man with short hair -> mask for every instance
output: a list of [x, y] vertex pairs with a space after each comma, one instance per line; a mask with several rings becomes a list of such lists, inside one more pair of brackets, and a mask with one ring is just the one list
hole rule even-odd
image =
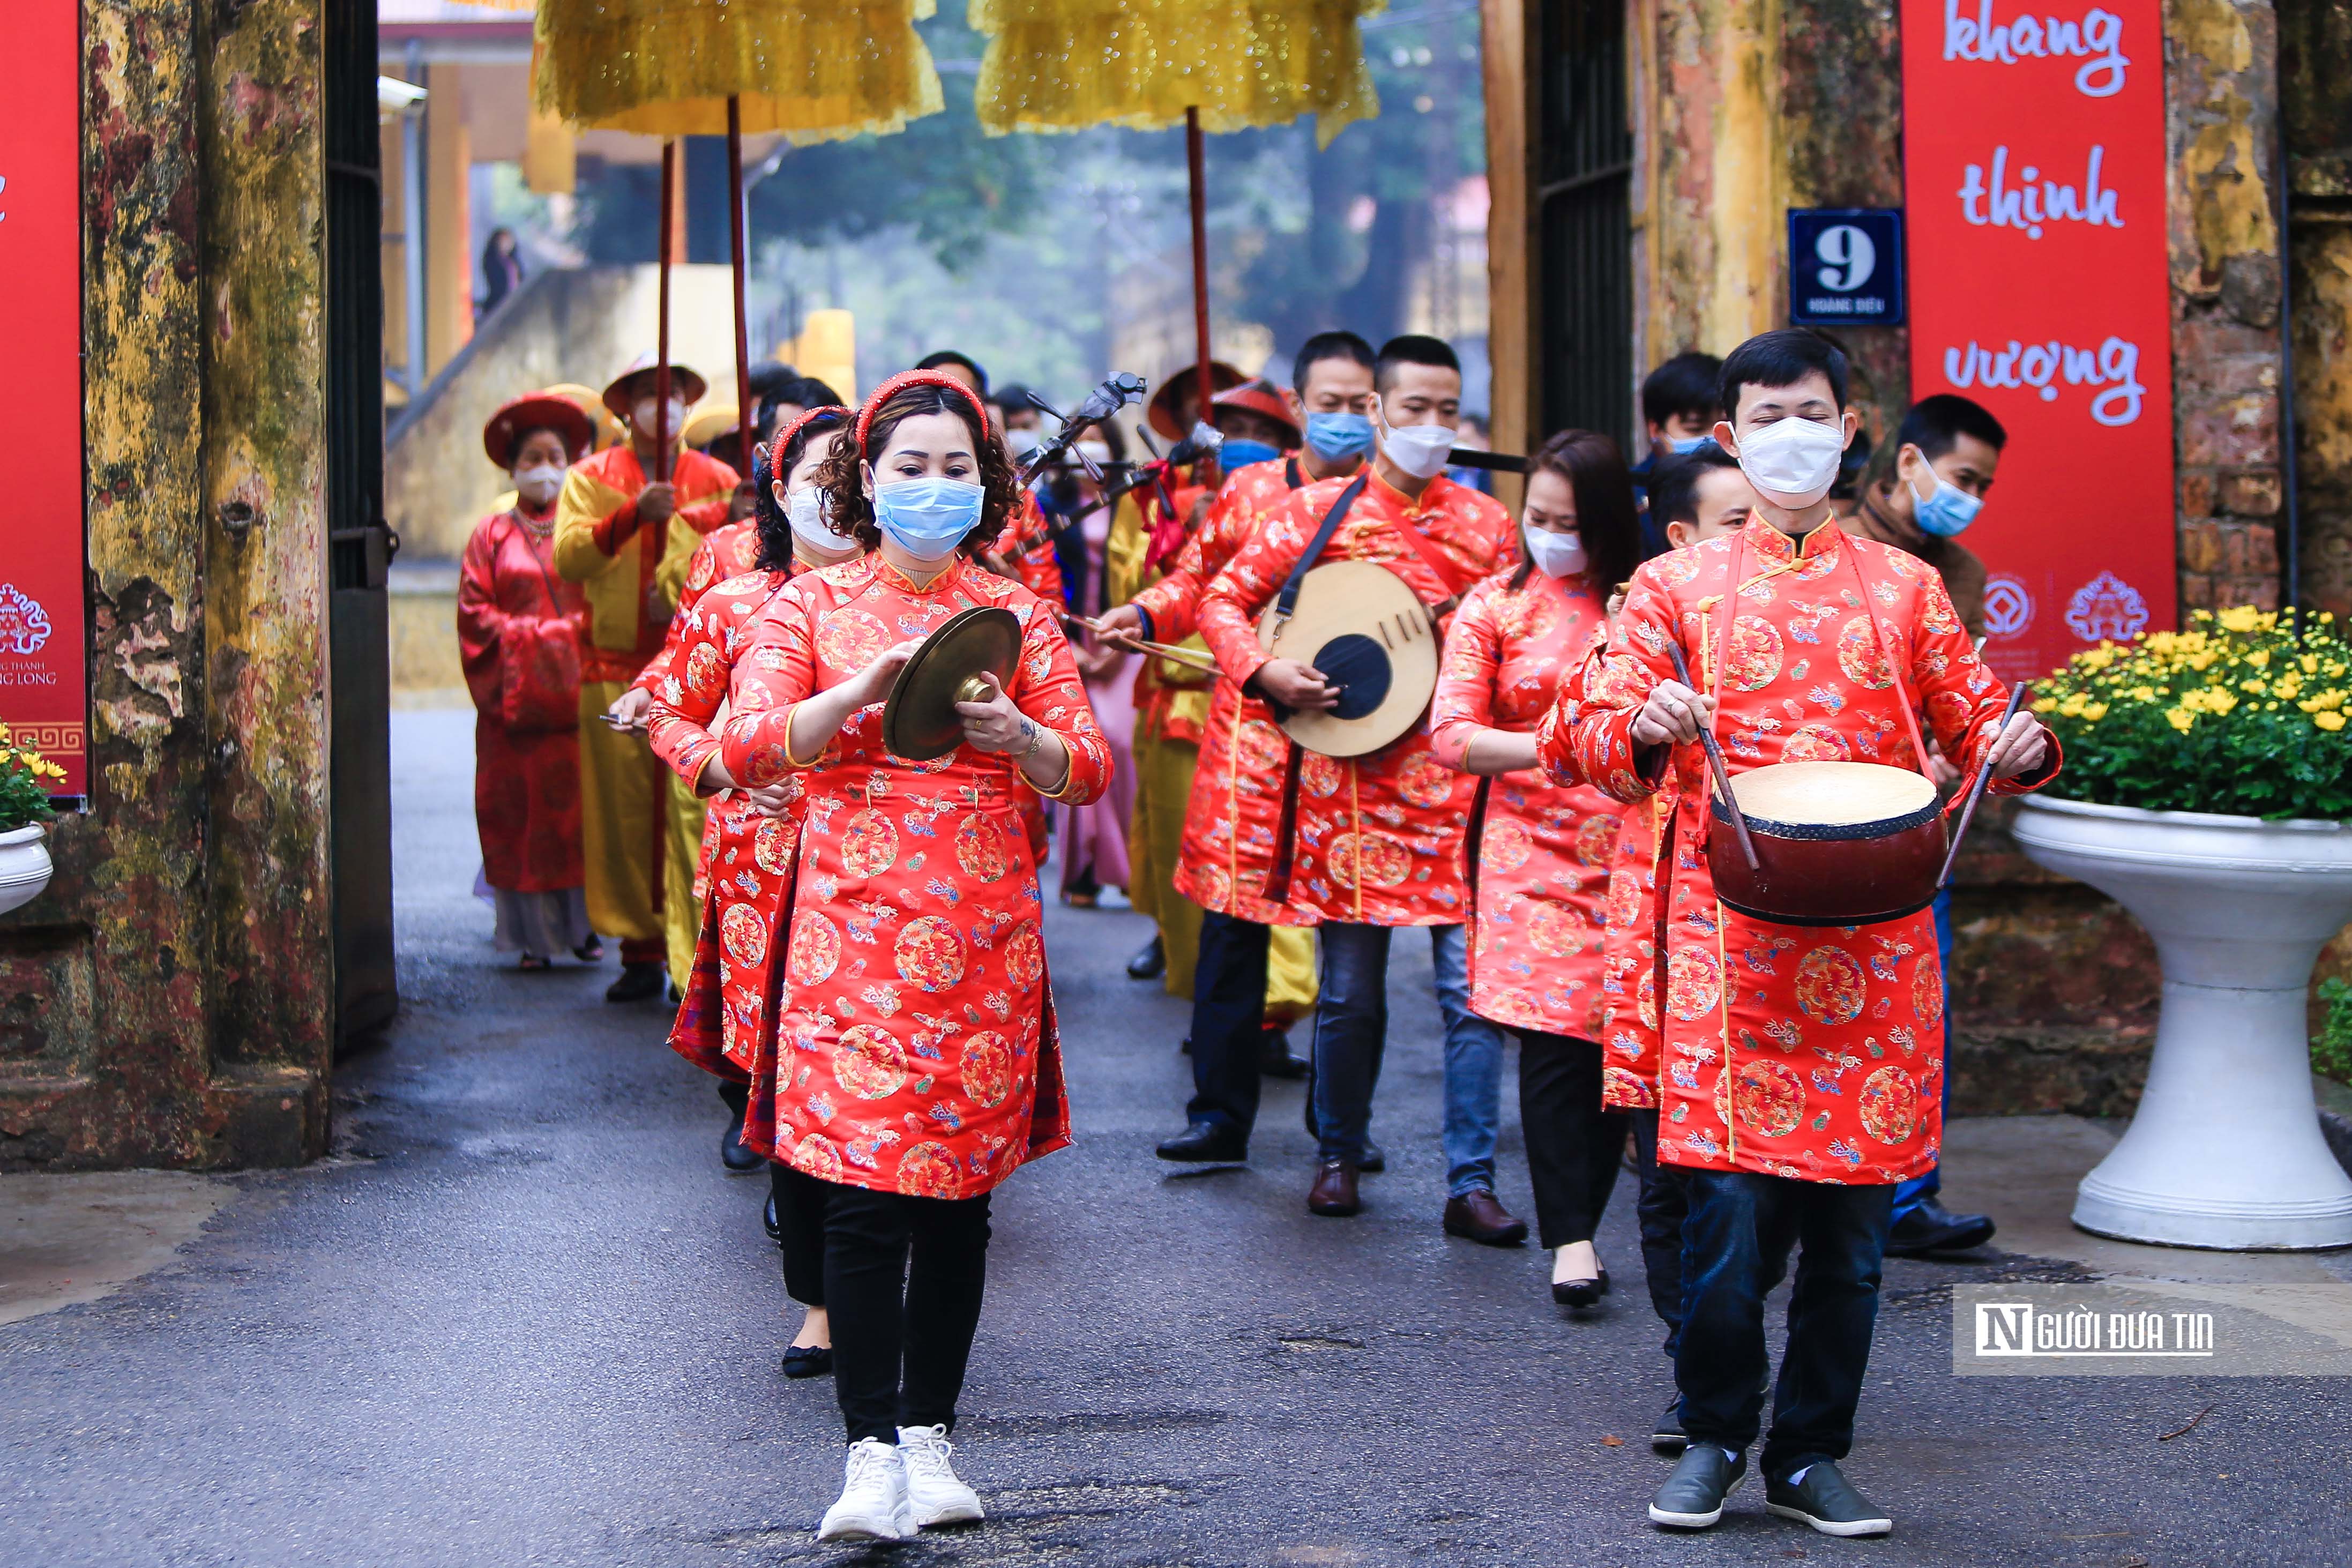
[[[1982, 562], [1957, 538], [1974, 520], [1991, 487], [2007, 433], [1988, 409], [1958, 395], [1940, 394], [1923, 399], [1907, 413], [1897, 432], [1890, 475], [1865, 489], [1859, 510], [1848, 525], [1853, 532], [1916, 555], [1942, 575], [1965, 627], [1980, 645], [1986, 635], [1983, 609], [1988, 574]], [[1990, 1241], [1997, 1229], [1989, 1215], [1952, 1213], [1940, 1203], [1940, 1164], [1898, 1185], [1886, 1251], [1892, 1255], [1916, 1258], [1974, 1248]], [[1939, 891], [1933, 908], [1939, 952], [1948, 974], [1954, 947], [1948, 889]], [[1939, 782], [1952, 783], [1952, 769], [1938, 757]], [[1942, 1093], [1948, 1110], [1951, 1078], [1946, 1074]], [[1948, 1011], [1944, 1023], [1948, 1042], [1952, 1021]]]
[[1848, 523], [1851, 531], [1910, 552], [1938, 571], [1971, 637], [1980, 641], [1987, 636], [1982, 614], [1988, 572], [1980, 559], [1958, 542], [1958, 535], [1975, 520], [1991, 487], [2007, 438], [2006, 430], [1987, 409], [1958, 394], [1938, 394], [1919, 401], [1906, 415], [1897, 431], [1892, 471], [1865, 489], [1857, 514]]
[[[1688, 455], [1707, 440], [1717, 417], [1717, 385], [1722, 361], [1703, 352], [1686, 351], [1662, 363], [1644, 379], [1640, 392], [1648, 447], [1642, 458], [1629, 469], [1637, 491], [1646, 503], [1653, 477], [1675, 458]], [[1662, 526], [1646, 510], [1642, 523], [1644, 555], [1667, 548]]]
[[1651, 514], [1659, 523], [1666, 549], [1680, 549], [1701, 541], [1737, 532], [1748, 521], [1757, 495], [1735, 459], [1709, 438], [1693, 451], [1663, 463], [1654, 475], [1650, 492]]
[[[593, 928], [621, 940], [622, 973], [605, 994], [616, 1004], [656, 996], [662, 989], [666, 955], [680, 975], [690, 966], [694, 934], [690, 886], [703, 824], [703, 805], [676, 782], [641, 738], [652, 695], [632, 682], [662, 648], [677, 592], [701, 536], [725, 524], [739, 480], [734, 468], [682, 445], [686, 412], [708, 389], [703, 377], [688, 366], [672, 364], [667, 412], [656, 403], [657, 374], [650, 353], [640, 357], [604, 390], [604, 405], [629, 427], [630, 439], [575, 463], [558, 499], [552, 554], [557, 574], [583, 586], [588, 609], [580, 710], [582, 817], [588, 911]], [[668, 478], [650, 479], [658, 468], [656, 424], [667, 424]]]
[[[1707, 853], [1705, 804], [1713, 793], [1700, 732], [1715, 732], [1732, 774], [1790, 761], [1860, 761], [1924, 770], [1923, 721], [1949, 755], [1987, 770], [1994, 794], [2022, 795], [2056, 775], [2056, 740], [2027, 711], [2002, 722], [2007, 689], [1980, 662], [1935, 571], [1906, 553], [1842, 531], [1827, 500], [1858, 422], [1845, 403], [1845, 356], [1817, 333], [1784, 329], [1748, 340], [1724, 363], [1717, 441], [1738, 461], [1757, 497], [1740, 532], [1647, 561], [1636, 573], [1603, 665], [1545, 721], [1538, 754], [1552, 778], [1591, 784], [1631, 805], [1648, 800], [1672, 772], [1677, 795], [1656, 884], [1664, 946], [1653, 974], [1661, 1040], [1659, 1162], [1677, 1167], [1689, 1208], [1683, 1228], [1683, 1314], [1675, 1363], [1688, 1447], [1648, 1510], [1654, 1524], [1694, 1530], [1717, 1522], [1759, 1428], [1767, 1360], [1763, 1305], [1801, 1243], [1770, 1430], [1760, 1458], [1769, 1510], [1837, 1536], [1885, 1534], [1893, 1524], [1842, 1476], [1867, 1363], [1894, 1185], [1932, 1163], [1941, 1137], [1944, 979], [1926, 912], [1847, 927], [1791, 925], [1745, 914], [1717, 898]], [[1683, 683], [1672, 657], [1678, 648], [1702, 690]]]
[[[1308, 1210], [1331, 1218], [1357, 1215], [1372, 1103], [1387, 1032], [1386, 981], [1391, 932], [1398, 927], [1429, 928], [1445, 1039], [1446, 1232], [1494, 1246], [1524, 1240], [1526, 1225], [1505, 1211], [1493, 1191], [1504, 1044], [1498, 1028], [1469, 1011], [1464, 843], [1475, 780], [1438, 762], [1424, 724], [1370, 754], [1340, 760], [1265, 743], [1255, 773], [1289, 753], [1277, 823], [1296, 822], [1292, 841], [1273, 844], [1275, 876], [1261, 896], [1318, 925], [1322, 965], [1315, 1029], [1313, 1104], [1321, 1152]], [[1374, 367], [1373, 461], [1368, 473], [1307, 485], [1278, 507], [1203, 594], [1200, 626], [1230, 682], [1285, 710], [1332, 710], [1342, 693], [1321, 671], [1293, 657], [1270, 658], [1259, 646], [1255, 621], [1286, 584], [1321, 562], [1370, 561], [1398, 577], [1427, 610], [1441, 637], [1462, 594], [1516, 557], [1516, 526], [1499, 502], [1444, 478], [1459, 416], [1462, 374], [1453, 350], [1437, 338], [1406, 334], [1381, 348]]]
[[[1172, 773], [1155, 793], [1149, 823], [1139, 805], [1137, 840], [1156, 842], [1155, 868], [1197, 912], [1198, 966], [1188, 974], [1195, 1092], [1187, 1109], [1188, 1128], [1158, 1146], [1159, 1157], [1180, 1163], [1245, 1160], [1265, 1068], [1294, 1077], [1299, 1070], [1281, 1027], [1316, 1001], [1312, 938], [1265, 889], [1274, 861], [1285, 742], [1264, 701], [1223, 680], [1202, 693], [1173, 692], [1179, 705], [1189, 696], [1206, 696], [1208, 711], [1181, 769], [1182, 795]], [[1255, 417], [1297, 421], [1298, 447], [1281, 459], [1234, 468], [1200, 529], [1188, 539], [1167, 574], [1118, 615], [1118, 626], [1160, 642], [1196, 637], [1202, 594], [1277, 510], [1306, 487], [1355, 475], [1371, 448], [1375, 353], [1353, 332], [1331, 331], [1308, 338], [1293, 361], [1294, 385], [1270, 405], [1255, 404]], [[1264, 395], [1236, 387], [1212, 402], [1221, 419], [1243, 399]], [[1176, 706], [1166, 730], [1174, 743], [1185, 710]], [[1171, 991], [1179, 954], [1171, 951]]]
[[938, 370], [963, 382], [976, 394], [984, 399], [989, 395], [989, 383], [986, 372], [975, 360], [958, 351], [947, 349], [935, 352], [919, 360], [913, 368], [919, 370]]

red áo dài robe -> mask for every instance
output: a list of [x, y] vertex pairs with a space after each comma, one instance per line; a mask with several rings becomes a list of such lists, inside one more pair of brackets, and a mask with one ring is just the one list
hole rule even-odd
[[[1470, 1008], [1477, 1015], [1513, 1028], [1600, 1041], [1607, 1020], [1602, 942], [1608, 879], [1623, 807], [1590, 785], [1559, 787], [1531, 769], [1483, 781], [1486, 797], [1479, 835], [1469, 957]], [[1481, 581], [1463, 600], [1445, 639], [1429, 723], [1433, 752], [1448, 768], [1464, 769], [1468, 743], [1484, 730], [1530, 733], [1552, 707], [1555, 689], [1606, 622], [1603, 597], [1585, 574], [1559, 580], [1533, 568], [1515, 589], [1516, 567]]]
[[718, 584], [754, 570], [760, 548], [756, 521], [746, 520], [722, 525], [699, 540], [675, 589], [675, 607], [661, 651], [643, 668], [632, 685], [651, 692], [674, 664], [682, 637], [685, 618], [698, 598]]
[[1047, 519], [1034, 492], [1024, 491], [1021, 510], [1007, 522], [990, 552], [1012, 569], [1022, 584], [1058, 612], [1066, 606], [1065, 582]]
[[[857, 710], [807, 766], [794, 765], [786, 745], [793, 706], [858, 672], [884, 649], [975, 605], [1003, 605], [1023, 622], [1023, 649], [1008, 690], [1023, 713], [1058, 734], [1069, 751], [1069, 773], [1054, 798], [1081, 804], [1097, 798], [1109, 779], [1109, 754], [1051, 605], [961, 557], [923, 589], [876, 555], [798, 577], [772, 605], [740, 658], [721, 752], [731, 775], [755, 788], [796, 776], [805, 791], [799, 857], [782, 928], [775, 1073], [755, 1076], [744, 1141], [824, 1181], [938, 1198], [970, 1197], [990, 1190], [1021, 1163], [1068, 1142], [1068, 1115], [1041, 931], [1037, 865], [1014, 805], [1014, 761], [965, 745], [929, 763], [895, 757], [881, 744], [882, 703]], [[734, 956], [750, 965], [765, 955], [749, 947]]]
[[[1604, 914], [1601, 988], [1605, 1012], [1597, 1038], [1603, 1045], [1602, 1104], [1609, 1109], [1656, 1109], [1660, 1041], [1656, 1011], [1656, 955], [1661, 947], [1655, 891], [1659, 856], [1677, 791], [1676, 778], [1669, 772], [1650, 799], [1624, 807], [1611, 854]], [[1580, 711], [1589, 680], [1602, 668], [1607, 649], [1606, 633], [1597, 636], [1575, 668], [1561, 679], [1556, 701], [1538, 725], [1539, 752], [1557, 743], [1544, 739], [1563, 719]]]
[[578, 729], [541, 732], [510, 732], [501, 721], [501, 633], [511, 619], [569, 618], [585, 641], [585, 604], [580, 589], [552, 569], [552, 508], [532, 519], [551, 531], [534, 536], [520, 510], [497, 513], [476, 524], [462, 555], [457, 619], [463, 668], [477, 710], [475, 796], [485, 879], [494, 889], [530, 893], [565, 891], [583, 886]]
[[[668, 1040], [680, 1055], [719, 1076], [748, 1082], [765, 1033], [758, 1012], [738, 1013], [729, 1000], [763, 998], [767, 991], [768, 933], [779, 928], [779, 909], [794, 861], [798, 814], [775, 818], [753, 812], [747, 791], [729, 788], [709, 797], [696, 883], [698, 915], [693, 963], [680, 984], [682, 1001]], [[735, 668], [759, 619], [794, 572], [754, 569], [698, 590], [690, 577], [673, 626], [672, 654], [656, 665], [647, 735], [654, 751], [696, 793], [709, 762], [720, 752], [719, 736]], [[788, 795], [802, 795], [799, 778], [782, 781]]]
[[[1312, 923], [1264, 895], [1275, 861], [1287, 741], [1265, 701], [1243, 694], [1239, 683], [1226, 679], [1213, 683], [1207, 725], [1194, 736], [1199, 748], [1173, 887], [1205, 910], [1261, 924]], [[1176, 645], [1196, 633], [1202, 595], [1270, 515], [1307, 482], [1294, 458], [1242, 467], [1225, 482], [1200, 526], [1185, 540], [1167, 574], [1134, 598], [1150, 618], [1150, 638]]]
[[[1835, 760], [1921, 768], [1906, 706], [1921, 708], [1943, 752], [1973, 771], [1996, 734], [2008, 691], [1979, 660], [1935, 571], [1898, 550], [1846, 535], [1831, 521], [1794, 542], [1758, 517], [1738, 532], [1654, 558], [1637, 571], [1604, 667], [1539, 738], [1543, 763], [1555, 778], [1591, 782], [1628, 805], [1647, 799], [1669, 765], [1680, 786], [1660, 887], [1665, 942], [1659, 1158], [1669, 1164], [1842, 1183], [1892, 1184], [1923, 1173], [1939, 1152], [1945, 994], [1930, 912], [1858, 928], [1807, 928], [1748, 919], [1717, 900], [1704, 848], [1706, 762], [1697, 743], [1637, 758], [1630, 725], [1655, 683], [1675, 677], [1668, 645], [1680, 643], [1699, 686], [1721, 699], [1715, 728], [1734, 773], [1784, 761]], [[1994, 793], [2024, 794], [2057, 773], [2055, 739], [2035, 777], [1992, 784]]]
[[[1300, 767], [1293, 873], [1282, 924], [1324, 920], [1388, 926], [1458, 925], [1468, 918], [1461, 847], [1475, 781], [1445, 767], [1433, 753], [1425, 723], [1379, 752], [1344, 761], [1307, 753]], [[1441, 476], [1431, 479], [1417, 500], [1406, 497], [1373, 475], [1319, 558], [1324, 563], [1352, 559], [1375, 562], [1400, 577], [1427, 606], [1445, 605], [1516, 557], [1515, 526], [1499, 502]], [[1276, 598], [1326, 514], [1351, 480], [1333, 478], [1297, 490], [1270, 515], [1202, 595], [1200, 626], [1229, 680], [1244, 684], [1267, 661], [1255, 626], [1259, 613]], [[1415, 531], [1442, 565], [1434, 569], [1407, 535]]]

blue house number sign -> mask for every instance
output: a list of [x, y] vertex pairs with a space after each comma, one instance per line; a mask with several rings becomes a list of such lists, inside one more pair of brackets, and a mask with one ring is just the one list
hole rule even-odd
[[1905, 318], [1903, 228], [1900, 209], [1789, 209], [1790, 321], [1796, 325], [1888, 325], [1901, 322]]

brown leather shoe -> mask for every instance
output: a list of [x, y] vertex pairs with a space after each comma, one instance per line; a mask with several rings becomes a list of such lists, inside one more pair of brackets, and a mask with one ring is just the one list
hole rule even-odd
[[1307, 1206], [1311, 1214], [1328, 1217], [1343, 1217], [1356, 1215], [1361, 1208], [1358, 1189], [1358, 1167], [1350, 1161], [1333, 1159], [1320, 1163], [1318, 1176], [1307, 1198]]
[[1444, 1215], [1444, 1228], [1446, 1233], [1485, 1245], [1500, 1247], [1519, 1245], [1528, 1237], [1526, 1223], [1509, 1215], [1490, 1190], [1477, 1189], [1448, 1200]]

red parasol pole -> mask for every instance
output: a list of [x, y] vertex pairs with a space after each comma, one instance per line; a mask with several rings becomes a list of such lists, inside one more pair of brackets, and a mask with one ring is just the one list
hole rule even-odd
[[731, 94], [728, 100], [728, 143], [730, 207], [732, 281], [735, 338], [736, 384], [738, 395], [740, 475], [747, 482], [752, 477], [753, 420], [749, 387], [746, 286], [748, 216], [745, 204], [740, 98]]
[[656, 374], [656, 479], [666, 480], [670, 477], [670, 437], [667, 411], [670, 390], [670, 302], [677, 172], [677, 144], [674, 139], [664, 142], [661, 168], [657, 346]]
[[1213, 388], [1207, 247], [1205, 230], [1204, 142], [1197, 107], [1190, 107], [1186, 114], [1186, 148], [1190, 190], [1190, 206], [1196, 337], [1196, 419], [1205, 423], [1209, 418]]

